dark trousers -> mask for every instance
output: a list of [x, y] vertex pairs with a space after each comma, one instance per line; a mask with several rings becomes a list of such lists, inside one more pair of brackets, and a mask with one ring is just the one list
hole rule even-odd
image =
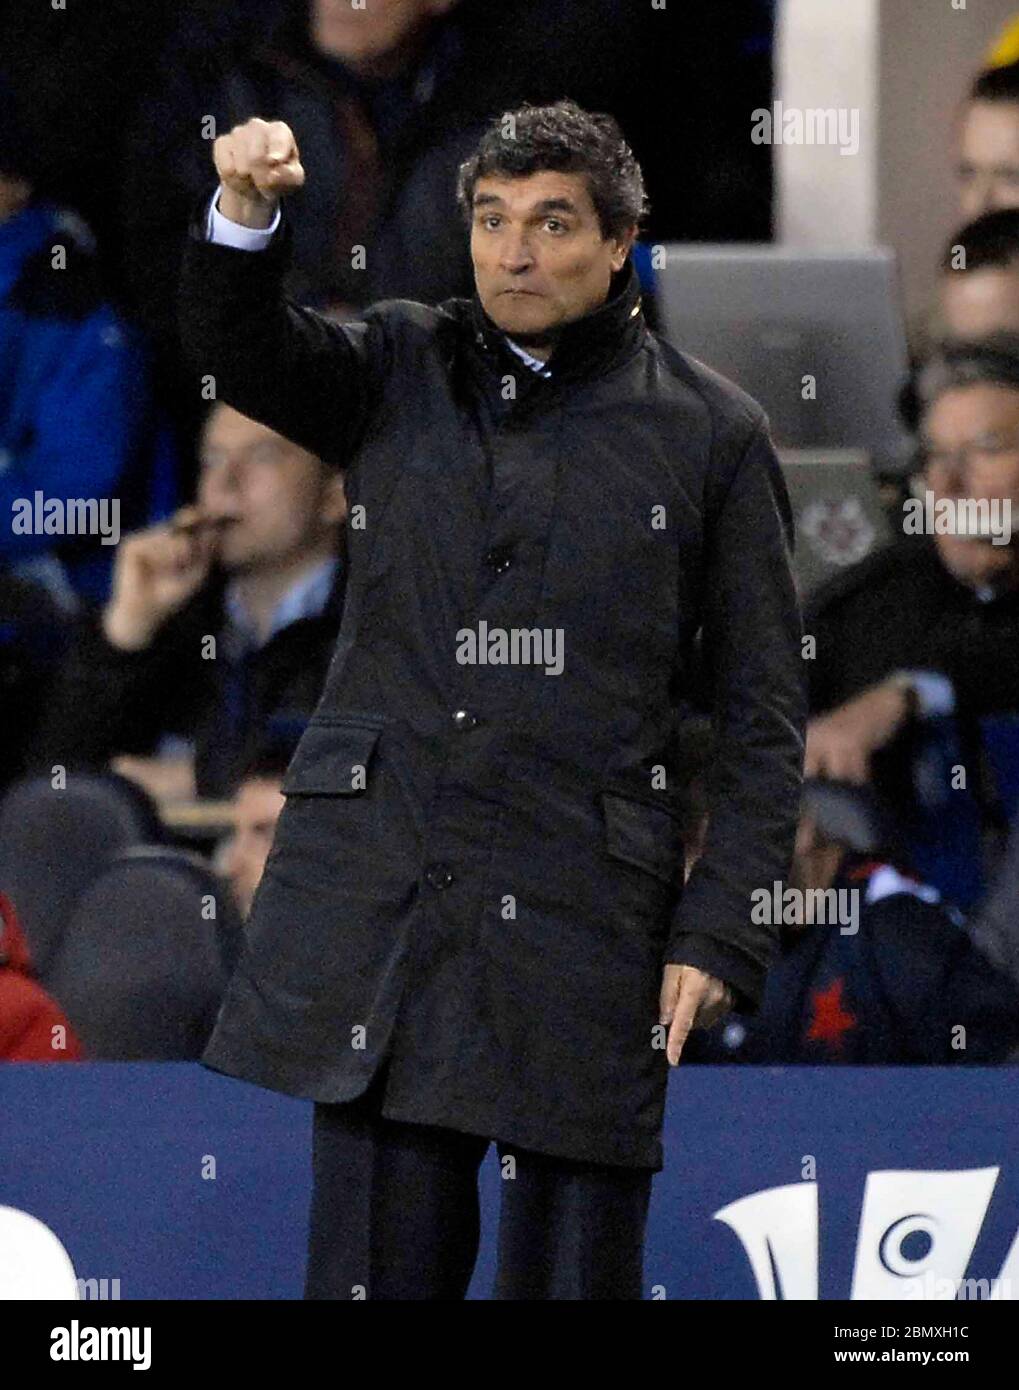
[[[459, 1300], [465, 1297], [477, 1257], [480, 1231], [478, 1171], [491, 1140], [437, 1127], [393, 1121], [380, 1116], [381, 1079], [377, 1076], [363, 1096], [343, 1104], [315, 1104], [313, 1134], [313, 1178], [305, 1299]], [[495, 1299], [641, 1299], [642, 1257], [652, 1171], [580, 1163], [528, 1152], [497, 1141], [502, 1174]]]

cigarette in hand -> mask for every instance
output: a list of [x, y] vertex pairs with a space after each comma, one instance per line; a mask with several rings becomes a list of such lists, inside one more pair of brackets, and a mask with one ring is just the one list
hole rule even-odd
[[200, 531], [215, 528], [223, 528], [230, 518], [222, 517], [211, 517], [202, 513], [195, 507], [181, 509], [171, 520], [170, 525], [172, 533], [179, 535], [195, 534]]

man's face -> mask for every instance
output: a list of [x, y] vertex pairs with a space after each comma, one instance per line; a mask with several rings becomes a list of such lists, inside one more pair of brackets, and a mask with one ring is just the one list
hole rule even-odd
[[233, 896], [243, 917], [248, 915], [272, 845], [277, 822], [285, 801], [278, 780], [255, 778], [243, 782], [234, 801], [234, 830], [222, 853], [221, 860], [222, 871], [229, 879]]
[[1019, 257], [1006, 267], [994, 267], [972, 271], [952, 270], [943, 273], [941, 281], [941, 306], [944, 323], [949, 336], [970, 341], [1003, 331], [1019, 333]]
[[[942, 498], [1010, 501], [1014, 521], [1019, 525], [1019, 390], [1002, 385], [981, 383], [945, 390], [927, 410], [922, 425], [922, 440], [927, 461], [923, 480], [937, 500]], [[942, 562], [957, 577], [971, 585], [1019, 581], [1019, 552], [1015, 543], [994, 545], [990, 539], [936, 533], [935, 540]]]
[[360, 66], [372, 66], [398, 50], [426, 23], [452, 7], [456, 0], [368, 0], [363, 8], [354, 8], [349, 0], [311, 0], [311, 38], [319, 50], [347, 63], [356, 70]]
[[1019, 105], [1009, 102], [976, 101], [968, 103], [961, 124], [957, 173], [961, 211], [967, 221], [991, 210], [1019, 207]]
[[624, 240], [604, 239], [584, 175], [543, 171], [522, 178], [485, 177], [478, 180], [473, 195], [471, 250], [478, 296], [491, 319], [512, 338], [537, 350], [548, 346], [553, 330], [592, 311], [606, 299], [612, 274], [624, 265], [636, 228]]
[[217, 559], [230, 572], [245, 573], [299, 562], [305, 554], [314, 555], [330, 544], [345, 513], [341, 478], [319, 462], [314, 456], [264, 426], [221, 404], [208, 420], [202, 440], [198, 500], [201, 510], [211, 518], [225, 522], [219, 533]]
[[[788, 885], [803, 894], [810, 894], [812, 890], [827, 890], [834, 881], [845, 854], [844, 847], [829, 840], [820, 833], [815, 816], [802, 806], [793, 855], [788, 876]], [[812, 925], [814, 899], [806, 896], [804, 903], [803, 922], [788, 924], [793, 931]]]

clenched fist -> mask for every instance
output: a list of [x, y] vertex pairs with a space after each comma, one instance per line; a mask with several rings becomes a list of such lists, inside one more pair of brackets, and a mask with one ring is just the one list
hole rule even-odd
[[306, 179], [295, 138], [289, 126], [280, 121], [270, 122], [254, 117], [214, 140], [213, 157], [222, 188], [219, 204], [219, 211], [230, 220], [252, 228], [264, 228], [271, 225], [279, 199], [301, 187]]

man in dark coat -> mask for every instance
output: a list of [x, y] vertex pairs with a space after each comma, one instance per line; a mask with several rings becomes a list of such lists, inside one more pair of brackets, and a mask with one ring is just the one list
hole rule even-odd
[[[477, 293], [434, 308], [393, 300], [341, 324], [286, 302], [281, 290], [289, 233], [277, 199], [305, 177], [290, 129], [252, 120], [215, 143], [220, 190], [197, 212], [183, 263], [182, 332], [198, 370], [214, 375], [220, 397], [347, 468], [349, 579], [342, 628], [322, 699], [283, 782], [286, 801], [239, 962], [204, 1060], [218, 1070], [316, 1101], [309, 1297], [463, 1297], [477, 1250], [477, 1167], [492, 1138], [505, 1159], [497, 1297], [640, 1297], [643, 1231], [652, 1174], [661, 1168], [665, 1082], [691, 1026], [758, 1003], [776, 936], [750, 919], [750, 892], [785, 874], [796, 828], [806, 707], [799, 616], [790, 566], [791, 514], [762, 410], [740, 390], [647, 332], [629, 252], [645, 202], [642, 176], [614, 121], [566, 103], [505, 113], [460, 172], [459, 193], [469, 224]], [[693, 638], [701, 627], [720, 747], [706, 847], [684, 891], [676, 733], [689, 688]]]
[[[874, 787], [894, 812], [916, 868], [947, 897], [969, 909], [979, 897], [1002, 852], [1012, 796], [1007, 761], [992, 757], [990, 727], [1019, 713], [1019, 539], [1011, 519], [1019, 505], [1019, 335], [1001, 333], [981, 341], [945, 341], [917, 375], [909, 394], [909, 407], [918, 430], [920, 472], [917, 493], [903, 504], [903, 536], [827, 581], [806, 604], [810, 709], [805, 765], [807, 775]], [[964, 797], [983, 829], [969, 836], [963, 813], [936, 827], [938, 800], [948, 794], [949, 769], [958, 763], [968, 770]]]

